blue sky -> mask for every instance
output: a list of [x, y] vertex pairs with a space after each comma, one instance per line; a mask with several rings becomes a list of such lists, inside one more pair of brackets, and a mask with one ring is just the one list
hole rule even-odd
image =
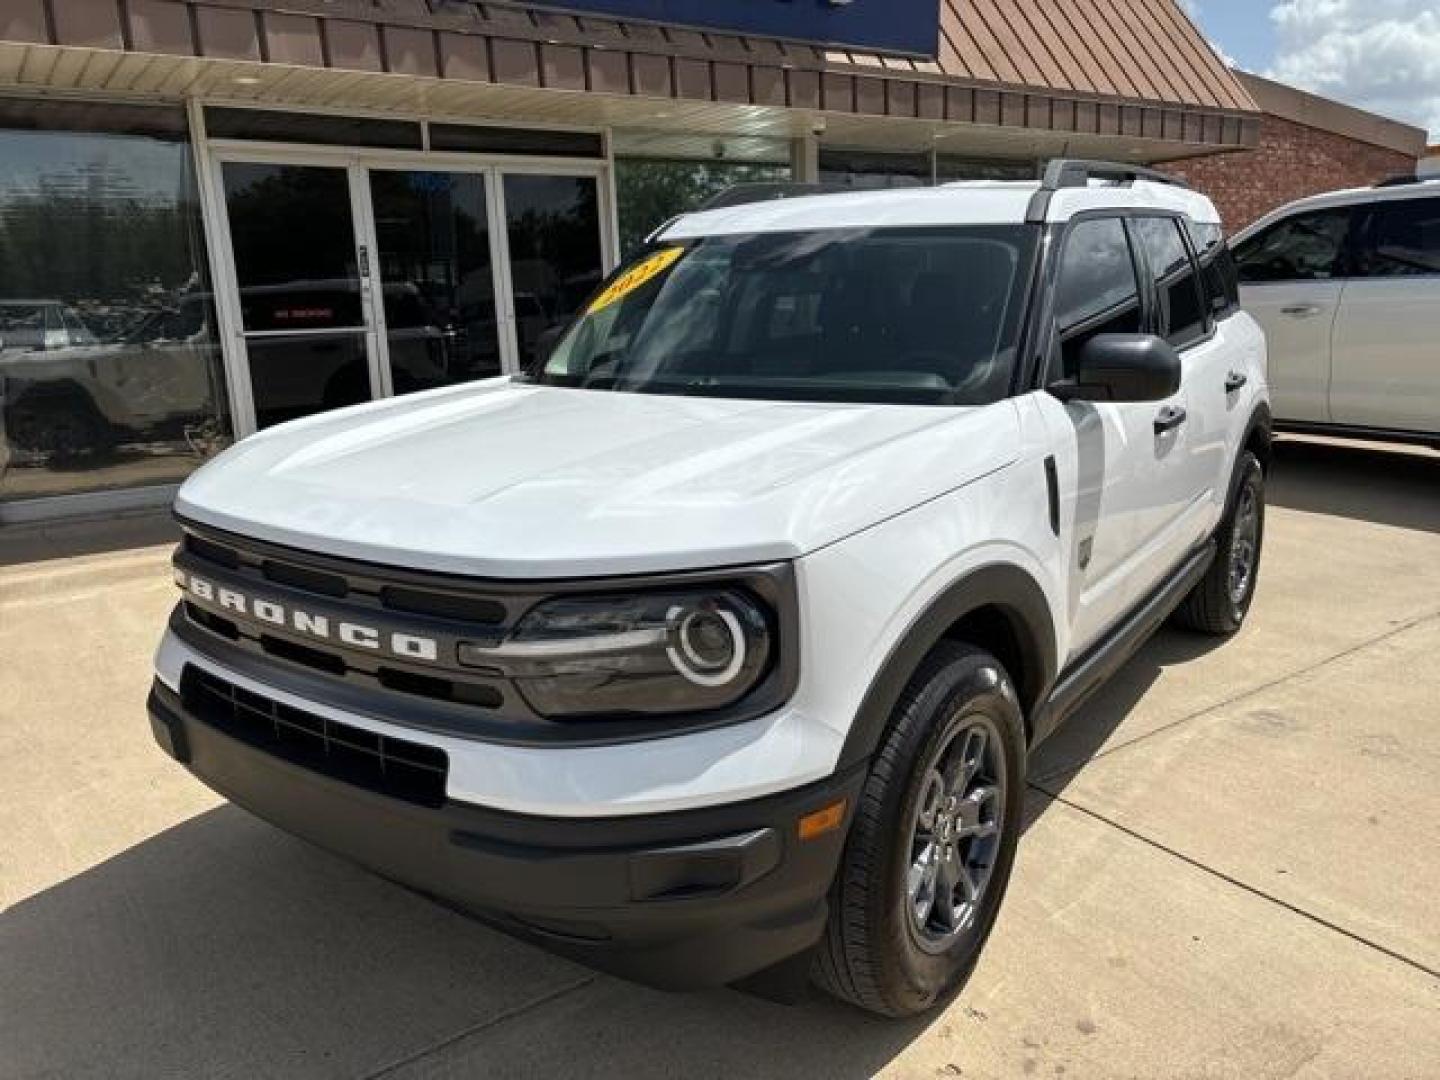
[[1192, 0], [1181, 5], [1187, 8], [1209, 37], [1220, 46], [1226, 55], [1247, 70], [1262, 72], [1270, 66], [1275, 55], [1276, 39], [1274, 25], [1269, 16], [1270, 4], [1253, 0]]
[[1242, 68], [1430, 130], [1432, 141], [1440, 141], [1440, 0], [1179, 0], [1225, 57]]

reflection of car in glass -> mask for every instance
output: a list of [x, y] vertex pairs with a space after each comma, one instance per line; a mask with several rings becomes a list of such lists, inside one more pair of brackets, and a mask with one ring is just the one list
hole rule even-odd
[[[175, 307], [148, 314], [120, 341], [101, 343], [88, 331], [66, 327], [66, 343], [22, 350], [7, 348], [0, 350], [0, 375], [6, 379], [5, 423], [12, 448], [56, 460], [103, 452], [121, 438], [148, 435], [176, 436], [197, 419], [213, 418], [219, 396], [219, 361], [213, 335], [210, 296], [198, 293], [183, 297]], [[59, 303], [52, 305], [66, 322], [73, 316]]]
[[46, 350], [95, 344], [96, 338], [73, 309], [58, 300], [0, 300], [0, 352]]

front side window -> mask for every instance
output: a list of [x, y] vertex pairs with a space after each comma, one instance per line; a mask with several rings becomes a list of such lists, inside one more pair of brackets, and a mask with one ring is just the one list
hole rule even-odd
[[1440, 197], [1387, 202], [1375, 207], [1369, 217], [1357, 258], [1356, 275], [1364, 277], [1398, 277], [1440, 274]]
[[1039, 231], [1033, 226], [1009, 225], [924, 229], [843, 229], [708, 237], [654, 246], [617, 273], [584, 310], [537, 377], [542, 383], [613, 391], [802, 400], [888, 401], [921, 404], [984, 404], [1007, 395], [1010, 383], [1030, 267]]
[[1293, 215], [1278, 222], [1236, 246], [1235, 255], [1241, 283], [1258, 284], [1292, 281], [1324, 280], [1344, 275], [1343, 258], [1351, 217], [1349, 209], [1339, 208]]
[[1091, 338], [1104, 333], [1139, 333], [1143, 321], [1136, 269], [1124, 225], [1119, 218], [1085, 219], [1073, 226], [1065, 240], [1057, 273], [1055, 300], [1055, 324], [1059, 342], [1061, 374], [1072, 378], [1077, 372], [1080, 351]]
[[1183, 240], [1179, 220], [1167, 217], [1140, 217], [1134, 223], [1137, 238], [1146, 254], [1158, 309], [1157, 332], [1177, 348], [1183, 348], [1204, 336], [1208, 329], [1195, 269]]

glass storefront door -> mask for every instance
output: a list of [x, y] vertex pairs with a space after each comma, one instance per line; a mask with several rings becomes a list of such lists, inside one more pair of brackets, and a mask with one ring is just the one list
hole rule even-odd
[[345, 167], [228, 161], [221, 165], [243, 342], [256, 426], [260, 428], [315, 412], [369, 400], [375, 392], [370, 375], [369, 312], [362, 291], [361, 245], [357, 245], [348, 171]]
[[[228, 225], [231, 281], [221, 292], [230, 299], [232, 376], [240, 388], [236, 413], [241, 433], [330, 408], [517, 371], [535, 360], [605, 274], [599, 171], [569, 173], [489, 167], [415, 168], [413, 157], [392, 161], [345, 153], [334, 160], [276, 161], [217, 154], [218, 182]], [[254, 422], [247, 424], [246, 395]]]
[[379, 272], [384, 300], [385, 342], [391, 391], [397, 394], [496, 375], [502, 372], [500, 321], [497, 317], [495, 267], [490, 244], [489, 177], [483, 173], [371, 169], [368, 178], [376, 234]]

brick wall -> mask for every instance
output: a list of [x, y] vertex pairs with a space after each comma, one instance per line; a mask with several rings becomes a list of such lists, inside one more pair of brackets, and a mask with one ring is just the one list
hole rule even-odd
[[1336, 189], [1370, 185], [1393, 175], [1415, 172], [1416, 158], [1359, 140], [1267, 115], [1262, 120], [1259, 145], [1255, 149], [1167, 163], [1160, 167], [1180, 177], [1211, 197], [1220, 211], [1227, 230], [1232, 233], [1277, 207], [1302, 197]]

